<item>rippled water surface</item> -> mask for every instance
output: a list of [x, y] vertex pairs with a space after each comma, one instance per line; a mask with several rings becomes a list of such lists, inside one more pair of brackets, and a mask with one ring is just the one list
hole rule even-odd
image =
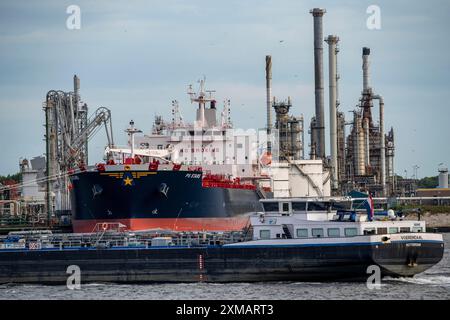
[[63, 286], [23, 285], [0, 285], [0, 299], [129, 299], [133, 300], [140, 299], [273, 299], [291, 300], [296, 299], [391, 299], [395, 300], [406, 299], [450, 299], [450, 234], [445, 234], [445, 250], [444, 257], [439, 264], [421, 274], [417, 275], [413, 278], [383, 279], [381, 289], [377, 290], [369, 290], [364, 283], [323, 283], [309, 282], [303, 283], [295, 282], [257, 283], [211, 284], [205, 283], [183, 284], [157, 284], [135, 285], [99, 284], [83, 284], [80, 290], [70, 290]]

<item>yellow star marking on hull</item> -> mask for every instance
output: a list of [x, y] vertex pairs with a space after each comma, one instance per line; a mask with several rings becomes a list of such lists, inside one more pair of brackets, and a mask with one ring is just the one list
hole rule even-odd
[[128, 177], [123, 180], [124, 181], [124, 185], [126, 186], [128, 185], [132, 186], [133, 179], [132, 179]]

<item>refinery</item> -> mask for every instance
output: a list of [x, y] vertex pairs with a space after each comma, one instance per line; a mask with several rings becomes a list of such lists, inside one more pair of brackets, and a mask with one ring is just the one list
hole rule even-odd
[[[326, 9], [315, 8], [310, 11], [313, 21], [315, 104], [315, 114], [306, 126], [303, 115], [290, 115], [295, 109], [290, 97], [280, 99], [272, 95], [272, 59], [271, 55], [265, 56], [266, 92], [266, 129], [268, 135], [275, 134], [277, 151], [272, 152], [271, 141], [266, 142], [265, 156], [270, 155], [271, 167], [277, 169], [278, 174], [265, 181], [259, 181], [265, 190], [272, 191], [266, 196], [281, 197], [299, 197], [348, 195], [353, 189], [367, 193], [384, 202], [390, 197], [400, 197], [405, 195], [405, 185], [397, 185], [394, 164], [395, 147], [394, 128], [385, 129], [384, 114], [385, 103], [382, 94], [375, 90], [370, 80], [370, 65], [371, 49], [362, 47], [361, 64], [362, 91], [352, 117], [346, 117], [340, 107], [339, 94], [339, 36], [333, 35], [323, 36], [323, 25]], [[46, 156], [20, 160], [22, 183], [2, 186], [2, 216], [20, 216], [25, 223], [40, 224], [58, 220], [58, 224], [70, 224], [71, 217], [70, 182], [70, 173], [85, 169], [88, 165], [88, 141], [99, 131], [106, 133], [106, 147], [110, 150], [115, 150], [112, 128], [111, 111], [104, 107], [98, 108], [92, 112], [80, 97], [80, 79], [75, 75], [73, 79], [73, 91], [48, 90], [42, 109], [45, 114], [45, 126]], [[231, 128], [230, 100], [226, 101], [220, 119], [216, 120], [216, 101], [211, 97], [212, 106], [204, 109], [202, 115], [210, 128], [217, 127], [221, 130]], [[152, 133], [157, 134], [171, 126], [173, 130], [184, 126], [177, 100], [172, 102], [172, 122], [165, 122], [161, 116], [156, 116]], [[328, 45], [325, 55], [328, 62], [329, 108], [329, 153], [325, 149], [325, 137], [324, 49]], [[132, 148], [140, 149], [144, 142], [138, 137]], [[197, 161], [183, 161], [187, 164], [202, 164]], [[195, 95], [191, 86], [191, 98]]]
[[[89, 167], [88, 142], [98, 131], [103, 132], [106, 139], [105, 162], [123, 154], [127, 150], [147, 161], [153, 156], [159, 161], [194, 166], [208, 165], [208, 173], [236, 178], [254, 185], [259, 198], [344, 196], [355, 190], [370, 195], [385, 209], [389, 202], [420, 204], [424, 203], [446, 205], [450, 200], [448, 191], [448, 170], [442, 165], [439, 169], [439, 187], [435, 190], [417, 189], [415, 179], [399, 179], [394, 166], [395, 147], [394, 128], [385, 128], [385, 101], [371, 81], [371, 49], [367, 47], [361, 48], [361, 92], [351, 116], [345, 115], [339, 99], [339, 72], [338, 67], [340, 38], [336, 35], [323, 35], [323, 21], [326, 16], [326, 9], [315, 8], [310, 11], [313, 20], [315, 111], [310, 121], [297, 112], [290, 97], [273, 97], [272, 92], [272, 56], [265, 56], [266, 110], [265, 128], [267, 135], [264, 139], [247, 137], [246, 144], [256, 143], [264, 148], [258, 150], [256, 158], [244, 153], [245, 160], [235, 158], [233, 166], [225, 154], [227, 150], [217, 153], [211, 161], [205, 160], [206, 150], [218, 151], [220, 143], [213, 143], [200, 137], [201, 156], [196, 156], [194, 150], [175, 137], [182, 130], [198, 133], [194, 128], [198, 127], [208, 134], [207, 129], [224, 132], [233, 128], [230, 99], [223, 101], [223, 110], [218, 114], [213, 90], [207, 90], [204, 78], [198, 92], [190, 85], [188, 91], [191, 102], [199, 105], [195, 123], [189, 124], [182, 118], [178, 101], [172, 101], [172, 121], [165, 121], [162, 116], [156, 116], [151, 134], [135, 135], [142, 132], [133, 125], [126, 132], [134, 142], [124, 147], [114, 145], [111, 111], [103, 106], [92, 111], [80, 96], [80, 79], [73, 75], [73, 91], [54, 89], [47, 92], [42, 108], [45, 118], [45, 134], [46, 149], [43, 156], [20, 160], [21, 183], [9, 181], [0, 186], [0, 211], [5, 229], [13, 228], [57, 226], [70, 228], [73, 218], [73, 200], [70, 195], [74, 185], [70, 178], [72, 174], [85, 170]], [[328, 64], [328, 73], [329, 98], [324, 97], [324, 57]], [[325, 136], [325, 114], [329, 116], [329, 137]], [[324, 150], [327, 138], [330, 146], [330, 151]], [[328, 113], [325, 109], [325, 100], [328, 100]], [[239, 137], [235, 135], [233, 143], [238, 143]]]
[[[371, 56], [378, 53], [365, 46], [361, 48], [361, 89], [351, 116], [345, 116], [339, 97], [340, 35], [323, 35], [323, 25], [327, 10], [316, 7], [310, 11], [313, 26], [314, 116], [306, 120], [291, 97], [275, 97], [272, 92], [277, 83], [271, 73], [277, 66], [270, 55], [265, 56], [266, 104], [259, 106], [266, 116], [263, 131], [237, 130], [234, 125], [231, 99], [219, 102], [205, 77], [198, 81], [198, 86], [188, 85], [187, 92], [191, 105], [183, 107], [183, 111], [195, 115], [192, 122], [182, 116], [178, 100], [172, 100], [170, 120], [156, 114], [150, 132], [144, 132], [139, 128], [146, 124], [140, 119], [130, 119], [127, 129], [113, 134], [113, 112], [104, 106], [92, 110], [82, 99], [80, 77], [73, 75], [73, 90], [55, 88], [48, 91], [41, 109], [45, 116], [45, 156], [20, 160], [21, 183], [8, 182], [0, 186], [1, 237], [0, 242], [0, 283], [65, 283], [67, 265], [77, 260], [86, 282], [234, 282], [335, 280], [366, 281], [368, 266], [378, 265], [383, 276], [410, 277], [423, 272], [440, 262], [444, 253], [444, 238], [420, 219], [405, 219], [404, 212], [394, 212], [397, 204], [418, 204], [449, 205], [448, 171], [443, 165], [439, 169], [439, 189], [411, 191], [411, 181], [397, 179], [395, 165], [396, 146], [393, 127], [386, 128], [385, 100], [371, 79]], [[92, 164], [87, 146], [98, 131], [105, 136], [103, 161]], [[127, 146], [118, 145], [114, 139], [118, 135], [127, 136]], [[324, 76], [324, 61], [328, 61], [328, 77]], [[323, 96], [327, 78], [329, 97]], [[329, 129], [324, 125], [329, 116]]]

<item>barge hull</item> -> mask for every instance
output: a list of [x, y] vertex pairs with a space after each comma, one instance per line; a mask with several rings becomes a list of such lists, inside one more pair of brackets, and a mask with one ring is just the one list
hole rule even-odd
[[70, 265], [77, 265], [81, 271], [81, 283], [98, 282], [130, 283], [165, 282], [246, 282], [269, 281], [303, 281], [366, 280], [368, 276], [367, 267], [371, 265], [379, 265], [383, 276], [410, 276], [424, 271], [440, 261], [443, 254], [443, 242], [421, 242], [419, 246], [409, 246], [405, 243], [345, 245], [301, 246], [294, 245], [286, 246], [254, 246], [244, 245], [194, 247], [109, 248], [105, 249], [88, 248], [80, 249], [3, 250], [0, 254], [0, 283], [28, 283], [65, 284], [69, 276], [66, 272]]

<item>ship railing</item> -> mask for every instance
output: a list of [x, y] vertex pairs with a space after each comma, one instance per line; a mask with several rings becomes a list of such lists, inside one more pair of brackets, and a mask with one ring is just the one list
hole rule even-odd
[[171, 245], [176, 246], [213, 246], [246, 241], [248, 237], [248, 229], [246, 234], [244, 231], [226, 232], [200, 232], [166, 233], [151, 234], [143, 235], [131, 233], [104, 233], [101, 239], [98, 234], [68, 234], [38, 235], [34, 234], [17, 236], [14, 242], [9, 241], [7, 237], [0, 238], [0, 243], [20, 243], [27, 244], [23, 247], [30, 249], [52, 248], [61, 250], [65, 248], [90, 248], [135, 247], [151, 247], [153, 238], [166, 236], [171, 238]]

